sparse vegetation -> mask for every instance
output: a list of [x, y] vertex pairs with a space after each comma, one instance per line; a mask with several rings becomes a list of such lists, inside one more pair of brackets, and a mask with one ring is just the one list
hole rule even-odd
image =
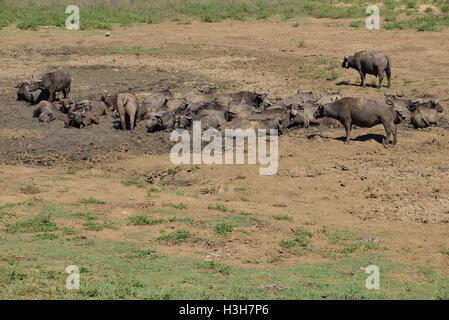
[[53, 231], [58, 229], [58, 226], [52, 220], [51, 215], [39, 215], [33, 218], [25, 220], [10, 224], [6, 224], [6, 232], [11, 233], [29, 233], [44, 232], [48, 232]]

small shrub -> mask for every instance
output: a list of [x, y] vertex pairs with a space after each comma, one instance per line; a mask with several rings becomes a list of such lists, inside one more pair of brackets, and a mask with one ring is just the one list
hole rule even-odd
[[304, 40], [299, 40], [297, 46], [299, 48], [306, 48], [306, 45]]

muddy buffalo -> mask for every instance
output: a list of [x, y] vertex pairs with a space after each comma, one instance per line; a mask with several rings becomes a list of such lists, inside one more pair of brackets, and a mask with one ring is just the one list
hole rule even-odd
[[41, 101], [33, 112], [33, 117], [38, 117], [40, 122], [48, 123], [52, 121], [57, 119], [60, 120], [66, 120], [66, 115], [61, 112], [53, 103], [46, 101]]
[[132, 132], [136, 124], [139, 108], [139, 104], [137, 98], [134, 94], [130, 93], [120, 93], [117, 98], [117, 110], [119, 114], [122, 127], [123, 131], [127, 129], [126, 122], [129, 121], [129, 128]]
[[39, 90], [35, 91], [36, 92], [31, 92], [30, 87], [31, 89], [31, 83], [27, 81], [25, 81], [18, 84], [12, 83], [13, 87], [17, 89], [17, 99], [18, 101], [22, 100], [33, 104], [37, 104], [41, 101], [46, 100], [48, 99], [48, 95], [47, 92]]
[[96, 116], [91, 110], [87, 110], [86, 108], [81, 108], [75, 111], [70, 110], [68, 114], [66, 119], [65, 124], [66, 127], [71, 126], [79, 128], [82, 128], [91, 125], [92, 123], [97, 124], [99, 124], [99, 120]]

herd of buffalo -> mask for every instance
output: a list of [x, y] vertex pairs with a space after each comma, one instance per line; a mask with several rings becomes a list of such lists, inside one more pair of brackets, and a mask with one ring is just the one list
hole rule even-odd
[[[283, 99], [269, 97], [263, 92], [227, 92], [215, 87], [204, 86], [196, 92], [183, 97], [173, 97], [169, 89], [153, 92], [140, 103], [134, 93], [120, 93], [95, 99], [81, 100], [69, 98], [71, 81], [70, 74], [62, 70], [44, 74], [40, 79], [13, 84], [17, 91], [17, 99], [27, 101], [36, 106], [33, 115], [41, 121], [46, 123], [56, 120], [63, 120], [66, 127], [72, 126], [79, 128], [99, 123], [101, 117], [108, 116], [120, 120], [121, 128], [133, 130], [138, 121], [144, 121], [148, 132], [178, 128], [190, 129], [193, 121], [201, 121], [202, 129], [206, 130], [212, 128], [220, 130], [229, 129], [277, 129], [280, 134], [289, 127], [298, 126], [306, 127], [312, 125], [344, 127], [346, 131], [345, 143], [349, 143], [352, 126], [371, 127], [381, 123], [386, 131], [385, 147], [389, 144], [392, 134], [394, 145], [397, 141], [397, 124], [402, 123], [412, 124], [416, 128], [423, 128], [436, 124], [442, 116], [443, 108], [436, 99], [424, 100], [412, 100], [396, 94], [386, 95], [384, 99], [374, 99], [343, 97], [340, 91], [323, 92], [318, 96], [312, 93], [299, 90], [296, 94]], [[380, 87], [385, 72], [390, 85], [391, 67], [390, 57], [380, 53], [357, 52], [354, 56], [346, 57], [341, 67], [357, 69], [364, 85], [366, 73], [378, 75]], [[62, 92], [63, 98], [57, 97], [57, 92]]]

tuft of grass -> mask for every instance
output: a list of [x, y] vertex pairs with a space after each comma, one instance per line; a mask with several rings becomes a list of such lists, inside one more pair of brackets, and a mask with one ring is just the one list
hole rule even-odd
[[225, 223], [221, 223], [217, 224], [214, 228], [214, 231], [218, 234], [222, 236], [226, 236], [232, 232], [234, 228], [231, 224], [224, 222]]
[[217, 261], [209, 261], [201, 265], [201, 267], [223, 275], [225, 276], [229, 276], [231, 272], [231, 267], [221, 263]]
[[180, 222], [188, 224], [192, 224], [194, 221], [194, 219], [190, 218], [179, 218], [176, 216], [174, 216], [168, 219], [169, 222]]
[[132, 186], [134, 185], [138, 187], [138, 188], [142, 188], [146, 186], [147, 185], [145, 181], [135, 178], [130, 178], [126, 179], [122, 179], [120, 183], [126, 186]]
[[283, 247], [290, 249], [296, 247], [304, 248], [308, 248], [310, 244], [310, 238], [314, 237], [311, 231], [299, 228], [296, 228], [294, 231], [295, 236], [293, 239], [285, 240], [281, 240], [280, 245]]
[[75, 215], [73, 216], [80, 218], [88, 220], [96, 220], [97, 218], [97, 214], [95, 212], [89, 211], [78, 211], [72, 214]]
[[11, 233], [29, 233], [44, 232], [48, 232], [53, 231], [58, 229], [58, 226], [52, 220], [50, 215], [44, 215], [40, 214], [34, 218], [10, 224], [6, 224], [6, 232]]
[[104, 225], [101, 225], [93, 221], [89, 221], [83, 224], [86, 230], [91, 231], [100, 231], [104, 229]]
[[58, 234], [48, 233], [40, 233], [33, 236], [33, 240], [54, 240], [59, 238], [59, 236]]
[[282, 220], [293, 221], [293, 218], [291, 216], [285, 215], [273, 215], [272, 217], [276, 220]]
[[154, 186], [153, 186], [149, 188], [147, 192], [147, 196], [151, 196], [151, 193], [158, 193], [162, 192], [162, 189], [158, 188]]
[[106, 203], [106, 201], [99, 200], [92, 197], [91, 197], [87, 199], [82, 199], [78, 202], [81, 204], [92, 204], [105, 205]]
[[157, 240], [160, 241], [172, 244], [180, 245], [184, 243], [188, 239], [192, 237], [193, 236], [191, 232], [187, 230], [181, 229], [169, 234], [161, 236], [158, 237]]
[[299, 40], [297, 44], [297, 47], [300, 48], [306, 48], [306, 45], [304, 40]]
[[138, 259], [147, 258], [156, 258], [157, 256], [157, 251], [154, 249], [136, 249], [132, 250], [131, 254], [127, 255], [127, 258], [140, 258]]
[[77, 231], [72, 228], [68, 227], [64, 227], [62, 230], [62, 233], [65, 235], [74, 235], [78, 233]]
[[173, 207], [171, 208], [180, 209], [187, 209], [187, 205], [186, 204], [182, 202], [178, 203], [173, 203], [169, 202], [167, 203], [163, 203], [164, 206]]
[[228, 208], [223, 204], [217, 204], [213, 205], [210, 205], [209, 204], [208, 209], [216, 210], [224, 212], [227, 212], [228, 210]]
[[138, 216], [133, 216], [128, 218], [132, 224], [137, 226], [148, 225], [153, 225], [160, 224], [166, 222], [166, 220], [162, 219], [156, 219], [150, 216], [146, 215], [136, 215]]
[[20, 191], [25, 194], [37, 194], [41, 192], [39, 188], [37, 186], [31, 185], [25, 185], [27, 186], [22, 186], [20, 187]]

